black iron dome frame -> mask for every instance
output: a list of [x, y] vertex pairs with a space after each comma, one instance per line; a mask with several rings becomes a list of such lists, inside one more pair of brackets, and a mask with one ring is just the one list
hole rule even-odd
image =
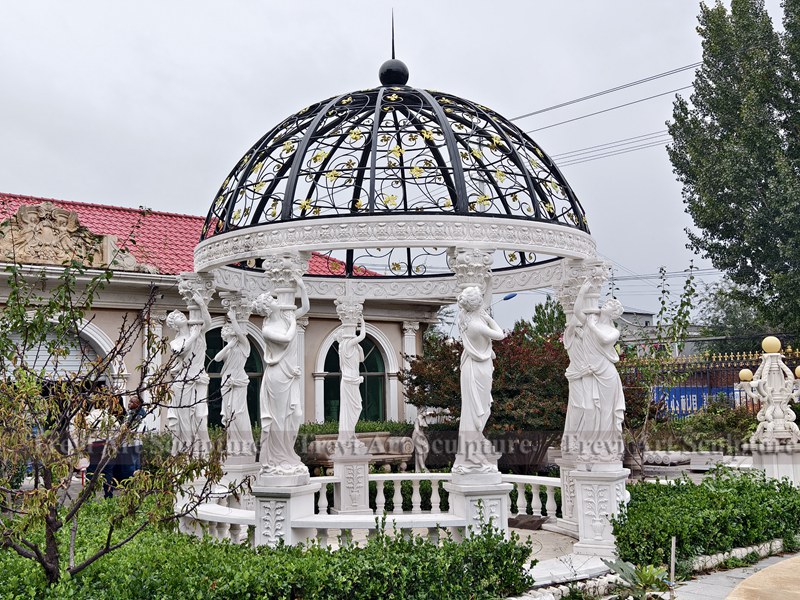
[[[533, 140], [512, 122], [484, 106], [447, 93], [409, 87], [407, 66], [392, 58], [380, 68], [381, 87], [338, 95], [312, 105], [283, 120], [247, 151], [225, 180], [213, 202], [202, 231], [201, 241], [234, 231], [274, 223], [301, 222], [311, 224], [317, 219], [357, 219], [364, 216], [393, 215], [518, 219], [557, 225], [589, 233], [586, 217], [577, 197], [555, 164]], [[443, 248], [392, 249], [347, 250], [346, 267], [339, 276], [377, 275], [359, 266], [380, 259], [389, 267], [379, 274], [392, 277], [436, 275], [427, 268], [430, 257], [445, 253]], [[538, 257], [532, 252], [506, 250], [500, 270], [527, 267], [558, 259], [550, 256]], [[256, 259], [231, 265], [242, 268], [258, 268]]]

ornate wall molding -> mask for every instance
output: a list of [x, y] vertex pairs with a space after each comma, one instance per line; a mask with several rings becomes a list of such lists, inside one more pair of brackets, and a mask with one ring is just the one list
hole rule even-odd
[[[375, 278], [351, 279], [346, 286], [344, 279], [308, 276], [304, 277], [310, 298], [331, 300], [345, 296], [349, 292], [363, 299], [439, 300], [444, 303], [453, 302], [459, 291], [458, 284], [455, 277], [441, 277], [394, 279]], [[492, 294], [503, 294], [516, 291], [559, 286], [564, 275], [563, 261], [554, 262], [511, 271], [495, 271], [492, 275]], [[261, 273], [226, 267], [213, 270], [216, 289], [240, 291], [250, 298], [273, 290], [270, 282]]]
[[461, 216], [423, 215], [413, 218], [406, 215], [365, 215], [356, 221], [345, 219], [318, 219], [312, 224], [300, 222], [273, 223], [218, 235], [203, 241], [195, 248], [195, 271], [203, 272], [253, 258], [260, 258], [276, 251], [303, 251], [309, 248], [321, 251], [349, 248], [390, 247], [437, 247], [468, 246], [490, 250], [496, 249], [527, 252], [571, 258], [590, 258], [596, 254], [596, 244], [589, 234], [576, 229], [545, 223], [511, 219], [473, 219]]
[[0, 224], [0, 260], [28, 264], [58, 265], [77, 260], [91, 267], [109, 266], [114, 269], [152, 273], [159, 272], [154, 267], [138, 263], [131, 254], [117, 245], [117, 238], [113, 236], [96, 234], [80, 224], [77, 212], [58, 207], [48, 201], [34, 205], [21, 205], [15, 214]]

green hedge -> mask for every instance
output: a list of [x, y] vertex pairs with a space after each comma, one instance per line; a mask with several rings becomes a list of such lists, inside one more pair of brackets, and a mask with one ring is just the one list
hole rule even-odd
[[786, 480], [779, 481], [766, 479], [761, 472], [735, 472], [728, 469], [717, 469], [698, 485], [685, 478], [672, 485], [641, 483], [629, 486], [631, 501], [616, 519], [612, 520], [618, 551], [621, 558], [635, 564], [664, 564], [668, 562], [671, 537], [676, 535], [678, 560], [685, 562], [696, 556], [719, 553], [779, 538], [793, 539], [800, 530], [800, 492]]
[[[507, 541], [498, 533], [485, 529], [480, 534], [459, 544], [446, 538], [439, 547], [418, 537], [406, 539], [401, 535], [380, 532], [362, 548], [351, 546], [335, 551], [313, 546], [307, 549], [288, 547], [254, 549], [198, 539], [176, 533], [148, 530], [129, 544], [100, 560], [72, 579], [65, 577], [56, 587], [48, 588], [38, 566], [8, 550], [0, 550], [0, 599], [43, 599], [142, 600], [174, 598], [210, 599], [273, 598], [333, 599], [406, 598], [494, 598], [520, 594], [533, 585], [523, 566], [531, 551], [530, 543], [521, 544], [516, 536]], [[105, 501], [98, 501], [81, 519], [78, 558], [90, 547], [100, 543]]]

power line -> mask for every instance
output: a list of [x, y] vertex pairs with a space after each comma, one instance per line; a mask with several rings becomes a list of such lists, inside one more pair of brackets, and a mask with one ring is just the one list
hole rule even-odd
[[628, 149], [621, 149], [616, 151], [603, 154], [581, 157], [577, 157], [577, 160], [563, 162], [558, 165], [560, 167], [570, 166], [609, 157], [649, 148], [658, 147], [662, 147], [667, 143], [671, 141], [671, 138], [656, 141], [646, 144], [632, 147]]
[[667, 132], [667, 130], [661, 130], [655, 132], [634, 136], [583, 148], [571, 151], [554, 154], [550, 154], [550, 158], [563, 158], [571, 155], [575, 155], [587, 153], [591, 150], [607, 149], [615, 146], [626, 145], [635, 141], [642, 141], [645, 139], [657, 136], [661, 136]]
[[691, 64], [658, 74], [641, 79], [575, 99], [567, 101], [515, 117], [510, 119], [511, 122], [560, 108], [581, 102], [638, 85], [664, 77], [688, 70], [700, 66], [702, 62], [697, 62]]
[[678, 92], [684, 90], [692, 88], [694, 85], [690, 85], [672, 90], [615, 106], [609, 108], [584, 115], [549, 125], [531, 130], [525, 131], [525, 133], [533, 133], [568, 123], [583, 119], [615, 110], [660, 97]]

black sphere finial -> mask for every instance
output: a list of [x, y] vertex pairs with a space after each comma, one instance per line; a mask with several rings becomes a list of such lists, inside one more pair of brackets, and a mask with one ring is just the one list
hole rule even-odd
[[402, 61], [393, 58], [384, 62], [379, 69], [379, 78], [382, 86], [405, 85], [409, 78], [409, 69]]

